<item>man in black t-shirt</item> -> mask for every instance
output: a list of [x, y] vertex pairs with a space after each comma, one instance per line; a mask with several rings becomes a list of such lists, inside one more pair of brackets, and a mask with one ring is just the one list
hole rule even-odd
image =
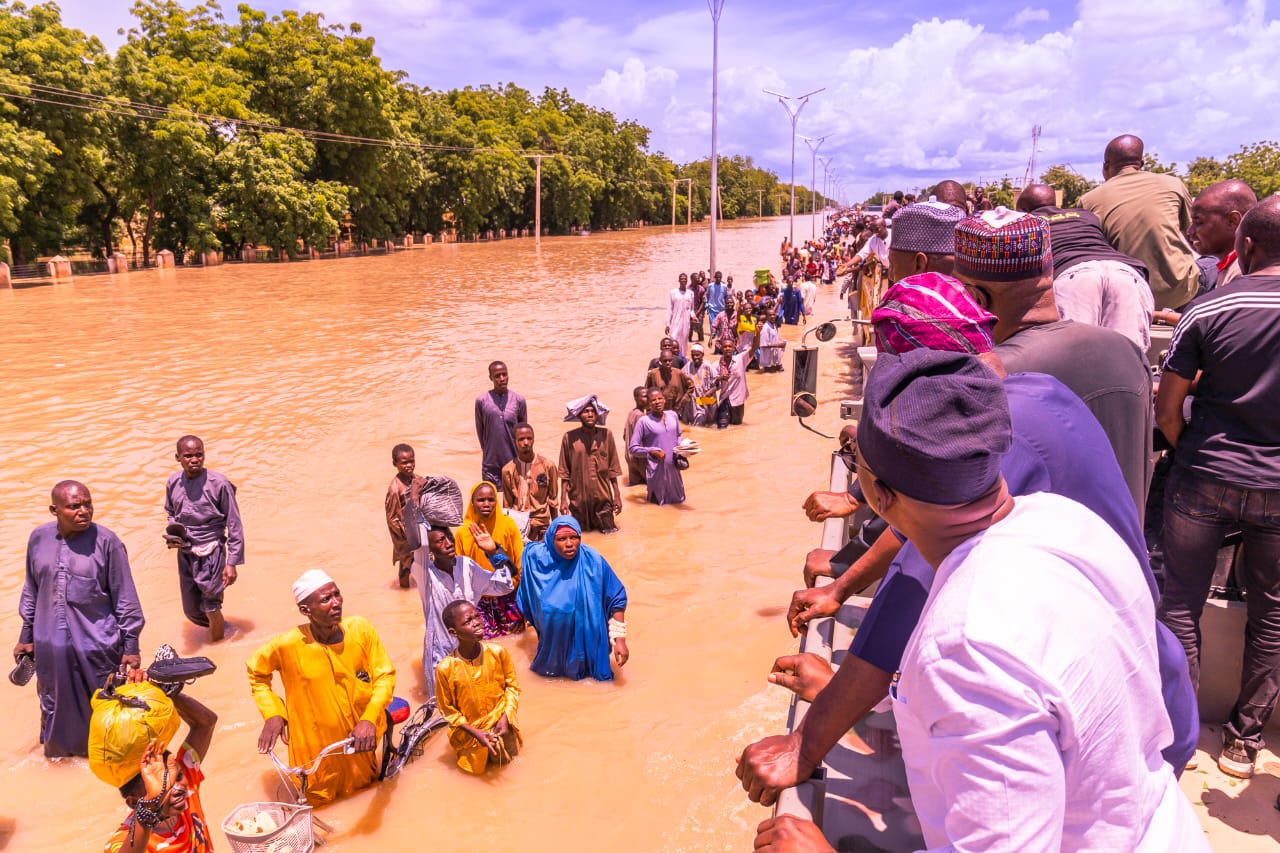
[[1150, 345], [1150, 328], [1154, 306], [1154, 299], [1147, 280], [1148, 270], [1142, 261], [1115, 250], [1107, 240], [1099, 219], [1091, 212], [1080, 209], [1063, 209], [1056, 206], [1056, 194], [1050, 185], [1033, 183], [1023, 190], [1017, 201], [1017, 209], [1040, 217], [1049, 224], [1054, 265], [1054, 294], [1060, 315], [1064, 318], [1112, 329], [1124, 335], [1146, 352]]
[[[1199, 624], [1223, 535], [1238, 528], [1244, 539], [1239, 572], [1248, 600], [1248, 623], [1240, 694], [1223, 732], [1223, 749], [1217, 763], [1223, 772], [1246, 779], [1252, 775], [1264, 728], [1274, 711], [1280, 685], [1280, 202], [1275, 195], [1254, 206], [1242, 219], [1236, 237], [1236, 255], [1244, 275], [1190, 303], [1172, 336], [1156, 403], [1157, 424], [1177, 452], [1164, 500], [1165, 582], [1159, 617], [1181, 640], [1187, 652], [1192, 682], [1199, 685]], [[1195, 385], [1190, 422], [1183, 422], [1183, 404]]]
[[956, 225], [954, 272], [980, 304], [1000, 319], [995, 329], [996, 351], [1009, 373], [1036, 372], [1054, 376], [1080, 397], [1101, 425], [1108, 438], [1140, 516], [1144, 513], [1151, 470], [1150, 460], [1152, 443], [1151, 378], [1144, 354], [1129, 340], [1114, 331], [1059, 318], [1053, 295], [1053, 259], [1048, 226], [1042, 218], [1001, 209], [976, 215]]

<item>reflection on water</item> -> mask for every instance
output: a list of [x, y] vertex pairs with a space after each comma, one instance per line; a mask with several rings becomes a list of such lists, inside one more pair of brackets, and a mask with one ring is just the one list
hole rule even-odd
[[[563, 402], [593, 391], [622, 413], [661, 337], [667, 296], [678, 274], [706, 263], [706, 231], [655, 229], [545, 240], [540, 255], [529, 240], [466, 246], [434, 246], [385, 257], [130, 274], [0, 294], [0, 376], [7, 398], [0, 412], [0, 542], [7, 571], [0, 577], [1, 626], [16, 641], [25, 537], [48, 517], [48, 488], [60, 478], [82, 479], [94, 492], [97, 518], [126, 541], [147, 616], [143, 659], [160, 642], [213, 657], [220, 669], [192, 691], [221, 715], [202, 800], [215, 827], [239, 803], [274, 798], [273, 772], [254, 746], [262, 722], [250, 698], [243, 661], [260, 642], [297, 622], [288, 584], [307, 567], [323, 567], [340, 581], [349, 612], [369, 616], [399, 668], [398, 694], [420, 703], [422, 617], [417, 592], [396, 589], [382, 510], [393, 444], [405, 440], [416, 447], [419, 473], [447, 473], [468, 488], [480, 475], [471, 408], [494, 358], [510, 365], [512, 388], [526, 395], [541, 453], [553, 455], [563, 432]], [[517, 843], [526, 850], [578, 849], [599, 844], [622, 850], [745, 850], [765, 810], [746, 804], [733, 776], [733, 759], [742, 745], [781, 725], [786, 697], [763, 680], [773, 657], [794, 647], [780, 614], [818, 531], [798, 511], [805, 494], [825, 478], [828, 445], [786, 416], [790, 375], [753, 376], [746, 428], [698, 433], [704, 450], [685, 475], [689, 502], [680, 508], [646, 506], [642, 489], [628, 491], [619, 537], [591, 537], [629, 587], [632, 660], [614, 684], [550, 682], [527, 671], [534, 638], [508, 639], [521, 678], [524, 751], [515, 765], [477, 780], [458, 773], [442, 736], [397, 780], [325, 811], [337, 828], [331, 850], [407, 849], [425, 839], [441, 850]], [[163, 482], [175, 467], [173, 441], [189, 431], [205, 438], [209, 466], [236, 482], [246, 527], [247, 563], [227, 597], [229, 639], [213, 647], [181, 617], [173, 554], [163, 546]], [[15, 850], [97, 850], [124, 813], [119, 797], [77, 761], [46, 762], [39, 751], [34, 684], [23, 690], [4, 684], [0, 846]], [[723, 225], [718, 242], [720, 266], [740, 283], [775, 260], [779, 222]], [[817, 425], [834, 432], [839, 366], [833, 349], [826, 356]], [[839, 301], [824, 287], [818, 304], [838, 317]]]

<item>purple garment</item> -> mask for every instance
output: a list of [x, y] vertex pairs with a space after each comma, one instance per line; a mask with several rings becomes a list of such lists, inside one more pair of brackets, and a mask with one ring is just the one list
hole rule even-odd
[[[1011, 494], [1019, 497], [1045, 490], [1080, 503], [1102, 518], [1129, 546], [1155, 600], [1160, 595], [1149, 565], [1142, 529], [1114, 455], [1109, 453], [1106, 434], [1081, 400], [1058, 380], [1046, 375], [1025, 373], [1011, 375], [1004, 380], [1015, 437], [1011, 447], [1001, 458], [1001, 468]], [[899, 668], [904, 649], [918, 622], [934, 578], [934, 570], [910, 542], [901, 551], [878, 588], [872, 604], [853, 639], [848, 652], [891, 674]], [[1181, 644], [1159, 620], [1154, 625], [1163, 696], [1176, 739], [1162, 751], [1177, 775], [1193, 754], [1199, 732], [1198, 711]], [[1130, 570], [1132, 566], [1116, 566], [1117, 571]]]
[[501, 483], [501, 469], [516, 456], [514, 441], [514, 426], [528, 421], [526, 401], [522, 395], [508, 390], [504, 395], [491, 390], [477, 396], [475, 404], [475, 420], [476, 432], [482, 452], [482, 480], [498, 487]]
[[236, 488], [224, 475], [205, 469], [195, 479], [187, 478], [181, 470], [169, 476], [166, 486], [165, 509], [170, 523], [178, 523], [184, 526], [186, 538], [196, 547], [217, 541], [227, 547], [227, 565], [238, 566], [244, 563], [244, 540], [241, 519], [236, 497]]
[[[648, 413], [638, 421], [633, 431], [629, 450], [634, 457], [646, 459], [646, 479], [649, 501], [659, 504], [681, 503], [686, 499], [681, 472], [674, 464], [674, 450], [680, 439], [680, 424], [675, 412], [666, 409], [659, 419]], [[654, 449], [661, 449], [666, 457], [658, 462], [647, 455]]]
[[41, 709], [40, 739], [46, 756], [86, 755], [92, 694], [118, 666], [122, 656], [139, 654], [139, 636], [145, 622], [130, 571], [126, 549], [116, 534], [96, 524], [68, 540], [59, 535], [55, 521], [37, 527], [30, 536], [27, 552], [25, 581], [20, 599], [21, 629], [19, 643], [35, 643], [37, 686]]

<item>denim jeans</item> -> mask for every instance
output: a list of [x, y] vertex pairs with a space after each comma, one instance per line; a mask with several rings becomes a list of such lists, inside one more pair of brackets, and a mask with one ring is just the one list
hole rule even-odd
[[1280, 691], [1280, 490], [1264, 490], [1239, 487], [1175, 466], [1164, 497], [1164, 587], [1159, 609], [1160, 619], [1174, 632], [1186, 650], [1192, 683], [1198, 687], [1201, 634], [1199, 626], [1223, 537], [1234, 528], [1243, 532], [1243, 546], [1237, 574], [1247, 595], [1247, 620], [1240, 691], [1225, 732], [1258, 749], [1263, 745], [1262, 731], [1274, 711]]

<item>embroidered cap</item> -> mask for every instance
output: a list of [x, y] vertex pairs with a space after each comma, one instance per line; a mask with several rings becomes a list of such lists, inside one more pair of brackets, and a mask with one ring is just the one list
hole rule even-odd
[[1030, 214], [1012, 211], [1002, 206], [961, 221], [955, 228], [954, 237], [955, 271], [957, 275], [980, 281], [1015, 281], [1037, 277], [1053, 270], [1049, 226], [1043, 219]]
[[957, 224], [965, 218], [965, 212], [952, 205], [933, 201], [910, 205], [900, 210], [893, 219], [892, 249], [906, 252], [949, 255], [954, 253], [955, 239], [954, 232]]

